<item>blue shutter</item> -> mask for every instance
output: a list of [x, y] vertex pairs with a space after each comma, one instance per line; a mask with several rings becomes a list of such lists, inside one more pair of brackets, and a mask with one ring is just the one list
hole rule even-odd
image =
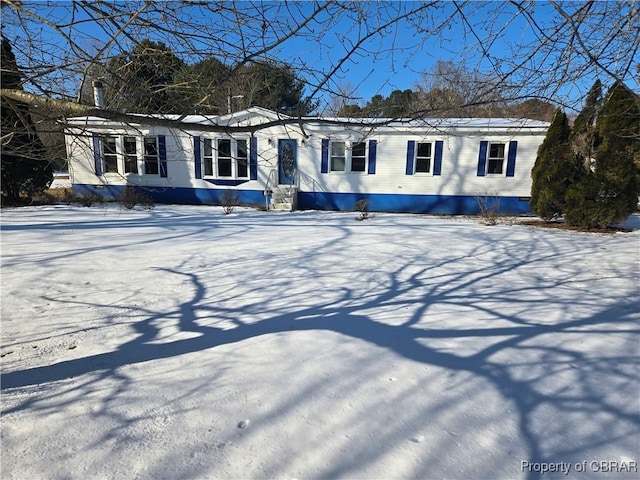
[[328, 173], [329, 169], [329, 139], [322, 139], [321, 162], [321, 173]]
[[258, 141], [257, 137], [253, 136], [250, 139], [249, 164], [249, 170], [250, 180], [257, 180], [258, 163], [257, 158], [258, 160], [258, 153], [257, 149], [258, 147]]
[[406, 169], [406, 175], [414, 175], [414, 169], [413, 164], [414, 166], [415, 146], [415, 141], [409, 140], [407, 146]]
[[94, 164], [95, 172], [97, 176], [103, 176], [102, 159], [101, 144], [99, 136], [95, 132], [92, 135], [93, 142], [94, 156]]
[[158, 135], [158, 145], [160, 165], [160, 177], [167, 178], [167, 158], [166, 143], [166, 139], [164, 135]]
[[377, 143], [377, 140], [369, 140], [369, 150], [368, 155], [369, 159], [368, 170], [368, 174], [375, 174], [376, 170]]
[[434, 166], [433, 175], [436, 176], [440, 176], [441, 174], [442, 167], [443, 145], [443, 141], [436, 141], [435, 144]]
[[517, 141], [510, 141], [509, 144], [508, 154], [508, 158], [506, 172], [506, 177], [515, 177], [516, 152], [517, 154]]
[[477, 176], [486, 176], [486, 163], [487, 159], [488, 141], [481, 141], [480, 144], [479, 158], [478, 161]]
[[201, 144], [201, 140], [199, 136], [194, 136], [194, 150], [195, 172], [195, 179], [202, 179], [202, 165]]

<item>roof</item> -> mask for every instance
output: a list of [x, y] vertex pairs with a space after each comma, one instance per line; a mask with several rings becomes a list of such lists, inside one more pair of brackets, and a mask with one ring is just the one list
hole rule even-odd
[[[537, 129], [547, 129], [551, 123], [537, 120], [514, 118], [424, 118], [420, 119], [362, 118], [308, 116], [298, 118], [292, 117], [260, 107], [251, 107], [244, 110], [223, 115], [191, 115], [169, 114], [126, 114], [141, 119], [136, 124], [144, 125], [146, 118], [149, 123], [156, 123], [163, 120], [179, 122], [183, 125], [222, 126], [236, 127], [251, 126], [255, 127], [264, 124], [270, 124], [281, 121], [288, 122], [303, 123], [316, 128], [329, 127], [347, 127], [390, 128], [396, 130], [407, 128], [448, 129]], [[125, 122], [106, 119], [95, 116], [67, 118], [68, 123], [73, 126], [84, 126], [89, 125], [102, 126], [121, 125]]]
[[430, 118], [422, 118], [418, 119], [404, 118], [397, 119], [376, 117], [372, 118], [325, 117], [304, 117], [304, 120], [310, 123], [318, 122], [327, 123], [334, 122], [337, 124], [345, 123], [375, 125], [394, 127], [406, 126], [411, 127], [446, 128], [458, 128], [462, 127], [477, 128], [484, 127], [507, 128], [525, 128], [529, 127], [538, 128], [549, 128], [550, 122], [521, 118]]

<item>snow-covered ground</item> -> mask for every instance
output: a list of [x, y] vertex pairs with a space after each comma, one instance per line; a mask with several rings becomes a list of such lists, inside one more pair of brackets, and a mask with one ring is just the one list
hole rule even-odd
[[2, 461], [2, 479], [373, 478], [468, 479], [527, 478], [638, 478], [637, 463], [640, 459], [640, 343], [638, 271], [640, 230], [607, 235], [551, 230], [522, 225], [483, 226], [473, 219], [384, 214], [360, 223], [353, 213], [313, 212], [275, 213], [241, 209], [225, 217], [219, 207], [157, 206], [153, 211], [128, 211], [114, 205], [88, 208], [57, 206], [2, 210]]

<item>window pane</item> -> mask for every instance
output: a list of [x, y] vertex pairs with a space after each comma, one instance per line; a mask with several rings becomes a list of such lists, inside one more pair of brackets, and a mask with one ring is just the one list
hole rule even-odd
[[133, 156], [126, 156], [125, 159], [125, 173], [132, 173], [137, 174], [138, 172], [137, 157]]
[[245, 140], [238, 140], [237, 143], [238, 158], [242, 158], [246, 159], [248, 155], [247, 154], [247, 141]]
[[430, 162], [431, 162], [430, 158], [417, 158], [416, 161], [415, 173], [429, 173], [430, 171]]
[[117, 172], [117, 156], [115, 155], [110, 154], [106, 154], [104, 155], [105, 173], [112, 172]]
[[363, 157], [352, 157], [352, 161], [351, 170], [355, 172], [364, 172], [365, 170], [366, 163], [366, 159]]
[[502, 174], [503, 160], [489, 159], [488, 164], [488, 173], [491, 174]]
[[124, 150], [126, 155], [136, 155], [136, 151], [137, 147], [136, 146], [136, 138], [134, 137], [124, 137]]
[[218, 140], [218, 157], [231, 157], [231, 141], [229, 140]]
[[207, 176], [213, 176], [213, 159], [210, 157], [204, 159], [204, 175]]
[[231, 158], [220, 158], [219, 156], [218, 161], [218, 176], [225, 177], [230, 177], [232, 174], [232, 165]]
[[104, 137], [103, 140], [103, 145], [104, 153], [105, 155], [110, 154], [116, 155], [116, 139], [113, 137]]
[[211, 139], [204, 139], [204, 156], [207, 157], [212, 157], [212, 143]]
[[357, 157], [365, 157], [365, 153], [366, 149], [365, 144], [366, 143], [363, 142], [359, 143], [353, 144], [352, 149], [352, 156]]
[[155, 137], [148, 137], [144, 139], [144, 152], [145, 156], [157, 156], [158, 154], [157, 148], [156, 139]]
[[331, 156], [334, 157], [344, 157], [345, 155], [345, 143], [343, 142], [332, 142], [331, 147]]
[[247, 177], [248, 175], [248, 168], [246, 159], [239, 158], [238, 160], [237, 169], [238, 169], [237, 176], [240, 177]]
[[159, 170], [158, 169], [158, 163], [157, 158], [149, 157], [145, 157], [145, 174], [158, 174]]
[[431, 150], [432, 144], [430, 143], [418, 143], [417, 146], [417, 152], [416, 156], [419, 157], [426, 157], [431, 158]]
[[497, 144], [495, 143], [490, 145], [490, 149], [489, 158], [504, 158], [504, 153], [505, 145], [503, 144]]
[[345, 158], [343, 157], [332, 157], [331, 160], [331, 170], [334, 171], [344, 171], [345, 169]]

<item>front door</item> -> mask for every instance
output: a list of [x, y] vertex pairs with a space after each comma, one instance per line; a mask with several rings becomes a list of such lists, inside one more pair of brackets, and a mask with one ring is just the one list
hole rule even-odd
[[297, 166], [297, 141], [290, 139], [280, 139], [278, 142], [278, 162], [279, 184], [294, 185]]

